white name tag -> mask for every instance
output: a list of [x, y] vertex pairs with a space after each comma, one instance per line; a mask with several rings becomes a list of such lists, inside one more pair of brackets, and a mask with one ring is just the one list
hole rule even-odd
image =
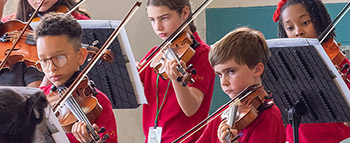
[[154, 127], [150, 127], [149, 130], [148, 139], [148, 143], [161, 143], [162, 129], [162, 127], [157, 127], [155, 130]]

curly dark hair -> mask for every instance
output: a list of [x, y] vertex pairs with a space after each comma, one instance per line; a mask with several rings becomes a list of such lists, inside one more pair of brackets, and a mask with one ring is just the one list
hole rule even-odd
[[51, 13], [44, 15], [41, 19], [39, 25], [36, 27], [35, 32], [35, 39], [37, 40], [39, 37], [44, 36], [56, 36], [67, 35], [68, 37], [68, 41], [72, 43], [76, 51], [78, 51], [81, 47], [81, 41], [82, 29], [80, 25], [74, 17], [70, 15], [59, 13]]
[[[311, 20], [318, 35], [322, 35], [321, 34], [327, 27], [332, 21], [328, 12], [325, 6], [322, 2], [321, 0], [288, 0], [285, 4], [281, 9], [281, 12], [280, 19], [278, 23], [278, 31], [279, 29], [278, 37], [282, 38], [286, 38], [288, 37], [284, 29], [282, 21], [282, 16], [281, 16], [284, 10], [285, 9], [290, 6], [293, 5], [298, 4], [302, 4], [306, 9], [309, 14], [310, 14]], [[333, 29], [324, 41], [328, 41], [329, 39], [334, 37], [336, 36], [334, 30], [335, 29]]]
[[43, 121], [44, 117], [44, 109], [47, 107], [48, 103], [45, 96], [41, 92], [37, 92], [32, 95], [28, 98], [26, 98], [11, 89], [5, 88], [0, 90], [0, 120], [1, 124], [0, 125], [1, 128], [0, 133], [0, 142], [33, 142], [35, 130], [37, 125]]

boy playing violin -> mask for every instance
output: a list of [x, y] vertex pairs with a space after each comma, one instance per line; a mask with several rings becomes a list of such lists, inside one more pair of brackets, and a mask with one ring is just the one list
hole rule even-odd
[[[282, 0], [278, 5], [277, 9], [274, 15], [274, 21], [278, 23], [279, 34], [277, 35], [281, 38], [318, 38], [321, 34], [326, 28], [332, 22], [330, 17], [324, 4], [319, 0]], [[350, 127], [345, 126], [343, 123], [339, 122], [340, 123], [322, 123], [304, 124], [300, 124], [299, 131], [299, 141], [305, 143], [312, 143], [316, 142], [320, 143], [339, 142], [349, 137], [350, 137]], [[335, 31], [334, 28], [321, 44], [325, 50], [329, 57], [335, 65], [341, 68], [346, 64], [350, 64], [349, 60], [345, 56], [341, 51], [334, 40], [335, 36]], [[292, 128], [289, 123], [286, 127], [287, 139], [288, 142], [293, 142], [293, 133]], [[350, 83], [347, 83], [348, 88], [350, 88]], [[349, 80], [349, 74], [345, 77]], [[344, 73], [348, 70], [344, 70], [343, 73]], [[332, 44], [337, 46], [331, 46]]]
[[[47, 96], [47, 98], [51, 106], [59, 100], [59, 95], [55, 94], [49, 96], [48, 94], [60, 88], [69, 87], [79, 73], [79, 68], [85, 61], [87, 54], [87, 49], [81, 47], [81, 39], [82, 29], [78, 22], [70, 15], [50, 13], [42, 17], [40, 22], [35, 31], [35, 36], [37, 43], [37, 49], [40, 65], [46, 76], [50, 81], [52, 85], [42, 87], [42, 89]], [[103, 108], [103, 109], [95, 121], [93, 126], [97, 132], [99, 127], [104, 127], [106, 130], [102, 133], [98, 134], [102, 137], [106, 134], [110, 135], [106, 142], [117, 142], [117, 138], [116, 123], [110, 102], [106, 95], [94, 88], [98, 92], [95, 96]], [[88, 142], [92, 139], [86, 128], [87, 124], [83, 122], [75, 122], [72, 128], [71, 133], [67, 133], [70, 142]]]
[[[264, 67], [270, 55], [270, 53], [263, 35], [258, 31], [245, 27], [241, 27], [229, 33], [213, 45], [209, 55], [209, 59], [210, 63], [220, 80], [222, 90], [232, 99], [239, 95], [239, 93], [249, 86], [255, 85], [260, 86], [262, 85], [262, 81], [261, 76], [264, 71]], [[262, 87], [258, 95], [262, 95], [265, 100], [258, 108], [258, 115], [251, 123], [239, 131], [230, 127], [227, 123], [227, 119], [223, 120], [217, 118], [208, 124], [204, 132], [197, 142], [213, 142], [211, 143], [220, 142], [225, 143], [225, 136], [230, 132], [232, 135], [230, 139], [230, 143], [234, 138], [238, 138], [238, 141], [243, 143], [250, 142], [258, 142], [281, 143], [285, 143], [285, 131], [279, 108], [275, 105], [271, 99], [271, 94], [266, 93]], [[250, 104], [243, 103], [238, 106], [238, 114], [243, 113], [253, 106]], [[238, 134], [242, 134], [239, 137]]]

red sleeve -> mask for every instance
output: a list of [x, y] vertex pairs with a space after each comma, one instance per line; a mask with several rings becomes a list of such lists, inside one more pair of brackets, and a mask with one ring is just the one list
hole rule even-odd
[[221, 118], [219, 117], [218, 117], [215, 119], [207, 125], [203, 133], [196, 142], [197, 143], [220, 143], [220, 142], [217, 136], [217, 131], [219, 126], [221, 122]]
[[[141, 82], [144, 83], [145, 81], [145, 76], [146, 72], [145, 74], [146, 68], [144, 68], [142, 72], [139, 74]], [[142, 58], [140, 62], [141, 65], [141, 61], [142, 63], [154, 50], [158, 47], [154, 47], [145, 55], [146, 56]], [[147, 62], [146, 63], [142, 66], [146, 66]], [[147, 69], [149, 66], [150, 65], [147, 65]], [[138, 70], [140, 70], [144, 67], [140, 67], [142, 68]], [[151, 57], [150, 59], [147, 61], [150, 61]]]
[[[208, 56], [209, 52], [209, 48], [208, 48], [203, 45], [200, 46], [203, 46], [200, 51], [195, 51], [198, 52], [198, 55], [197, 55], [189, 62], [193, 64], [193, 68], [198, 72], [192, 76], [195, 82], [191, 85], [189, 85], [189, 86], [197, 88], [202, 91], [205, 96], [210, 96], [207, 94], [212, 94], [213, 90], [213, 84], [215, 77], [214, 71], [210, 64], [209, 63]], [[196, 47], [199, 48], [201, 47]]]
[[284, 126], [280, 114], [280, 110], [278, 113], [276, 108], [279, 108], [275, 105], [272, 107], [264, 111], [265, 113], [259, 114], [260, 117], [259, 117], [249, 125], [245, 128], [249, 128], [246, 130], [251, 130], [246, 132], [244, 128], [242, 131], [244, 135], [240, 138], [242, 143], [249, 142], [256, 143], [254, 142], [259, 142], [280, 143], [285, 143], [286, 139], [286, 135]]
[[70, 14], [78, 20], [90, 20], [90, 18], [82, 14], [75, 12], [73, 12]]
[[109, 136], [109, 140], [108, 138], [107, 143], [109, 142], [112, 143], [116, 143], [117, 141], [117, 130], [116, 121], [112, 108], [111, 103], [107, 96], [100, 91], [98, 91], [99, 94], [95, 97], [97, 97], [99, 102], [103, 108], [102, 112], [101, 113], [95, 123], [100, 127], [103, 127], [107, 130], [103, 133], [100, 133], [101, 138], [102, 137], [106, 134], [110, 135]]

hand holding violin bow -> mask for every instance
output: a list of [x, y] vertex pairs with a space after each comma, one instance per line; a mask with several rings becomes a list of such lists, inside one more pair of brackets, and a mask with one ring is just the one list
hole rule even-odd
[[239, 142], [236, 140], [241, 136], [238, 136], [238, 131], [227, 124], [227, 119], [226, 119], [222, 121], [219, 126], [217, 133], [217, 135], [221, 143], [229, 143], [233, 142], [235, 143]]

